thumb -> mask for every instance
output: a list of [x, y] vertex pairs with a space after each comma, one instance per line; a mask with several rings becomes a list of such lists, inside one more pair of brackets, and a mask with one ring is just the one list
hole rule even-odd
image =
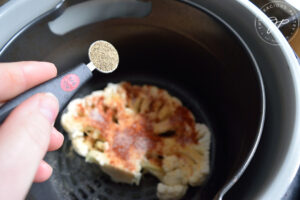
[[58, 100], [52, 95], [47, 93], [45, 94], [37, 94], [25, 101], [16, 108], [12, 112], [4, 122], [0, 128], [0, 172], [1, 176], [0, 181], [0, 199], [23, 199], [28, 191], [34, 177], [37, 169], [48, 148], [49, 140], [53, 125], [58, 112]]

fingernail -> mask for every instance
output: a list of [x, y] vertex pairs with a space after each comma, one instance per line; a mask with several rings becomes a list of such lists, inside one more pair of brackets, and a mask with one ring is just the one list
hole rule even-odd
[[29, 61], [25, 61], [23, 65], [22, 64], [23, 69], [26, 74], [31, 74], [32, 72], [38, 70], [36, 69], [42, 67], [53, 68], [53, 71], [56, 71], [56, 68], [54, 64], [53, 63], [45, 62]]
[[40, 99], [39, 106], [40, 111], [48, 120], [51, 124], [54, 123], [56, 117], [58, 112], [58, 101], [56, 97], [51, 93], [46, 93], [42, 95]]

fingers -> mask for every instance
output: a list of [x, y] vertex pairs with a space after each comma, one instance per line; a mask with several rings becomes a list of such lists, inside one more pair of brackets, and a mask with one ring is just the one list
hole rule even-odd
[[2, 102], [12, 98], [34, 86], [52, 78], [57, 75], [57, 69], [52, 63], [43, 62], [25, 61], [27, 62], [4, 63], [0, 63], [0, 78], [1, 82], [0, 87], [0, 102]]
[[[34, 182], [43, 182], [49, 179], [51, 175], [53, 170], [51, 166], [46, 162], [43, 160], [42, 160], [37, 170], [34, 178]], [[61, 147], [62, 143], [63, 145], [64, 136], [58, 131], [53, 127], [52, 134], [51, 132], [50, 138], [50, 142], [48, 147], [48, 151], [52, 151], [56, 150]]]
[[[34, 178], [34, 182], [43, 182], [49, 179], [51, 175], [53, 170], [51, 166], [46, 162], [43, 160], [42, 160], [37, 170]], [[49, 145], [48, 147], [48, 151], [52, 151], [56, 150], [62, 146], [64, 140], [64, 136], [58, 131], [53, 127], [52, 134], [51, 132]]]
[[36, 174], [34, 178], [34, 182], [43, 182], [49, 179], [51, 175], [53, 170], [51, 166], [43, 160], [42, 160], [38, 167], [37, 172], [36, 170]]
[[48, 147], [48, 151], [52, 151], [56, 150], [62, 146], [64, 140], [64, 136], [58, 131], [54, 128], [53, 129], [53, 130], [50, 136], [50, 142]]
[[[53, 129], [53, 124], [58, 112], [58, 101], [53, 95], [45, 94], [37, 94], [25, 101], [16, 108], [12, 112], [4, 122], [0, 128], [0, 172], [1, 176], [0, 181], [0, 199], [23, 199], [25, 196], [35, 176], [36, 171], [49, 146], [50, 135]], [[15, 192], [11, 192], [12, 187]]]
[[[51, 175], [53, 170], [51, 166], [46, 162], [43, 160], [42, 160], [37, 170], [34, 178], [34, 182], [43, 182], [49, 179]], [[58, 131], [53, 127], [52, 134], [51, 132], [50, 138], [50, 142], [48, 147], [48, 151], [52, 151], [56, 150], [61, 147], [62, 143], [63, 145], [64, 136]]]

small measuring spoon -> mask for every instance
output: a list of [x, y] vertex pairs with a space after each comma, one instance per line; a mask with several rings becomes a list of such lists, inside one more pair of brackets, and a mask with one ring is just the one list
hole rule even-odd
[[95, 42], [90, 45], [88, 54], [89, 54], [90, 63], [86, 64], [82, 63], [77, 66], [69, 71], [57, 77], [39, 85], [23, 93], [11, 100], [4, 104], [0, 109], [0, 124], [4, 121], [11, 111], [18, 105], [28, 98], [37, 93], [45, 93], [49, 92], [56, 96], [59, 102], [60, 111], [62, 110], [67, 103], [78, 90], [82, 85], [92, 78], [92, 71], [96, 69], [103, 73], [110, 73], [114, 71], [118, 66], [119, 62], [119, 56], [117, 51], [111, 43], [102, 40], [100, 40]]

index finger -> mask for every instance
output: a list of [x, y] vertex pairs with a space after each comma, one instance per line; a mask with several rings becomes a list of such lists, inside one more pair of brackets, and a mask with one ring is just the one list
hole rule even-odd
[[0, 78], [1, 82], [0, 87], [0, 102], [6, 101], [31, 88], [56, 76], [57, 74], [57, 70], [54, 64], [46, 62], [26, 61], [21, 62], [7, 63], [0, 63]]

